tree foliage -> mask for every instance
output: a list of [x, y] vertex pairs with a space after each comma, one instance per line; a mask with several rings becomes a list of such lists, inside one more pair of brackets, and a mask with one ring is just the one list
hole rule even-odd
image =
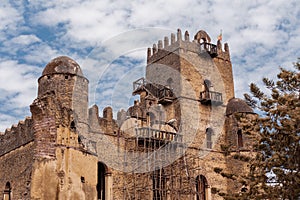
[[239, 199], [296, 199], [300, 197], [300, 119], [300, 63], [298, 58], [298, 62], [294, 64], [294, 70], [288, 70], [281, 67], [276, 81], [266, 78], [262, 79], [266, 87], [265, 91], [259, 88], [256, 84], [252, 83], [250, 87], [251, 94], [244, 94], [247, 104], [259, 111], [260, 115], [256, 120], [251, 122], [255, 126], [251, 126], [249, 131], [258, 132], [260, 139], [256, 146], [257, 154], [255, 158], [250, 163], [249, 175], [243, 177], [243, 181], [249, 190], [239, 195]]

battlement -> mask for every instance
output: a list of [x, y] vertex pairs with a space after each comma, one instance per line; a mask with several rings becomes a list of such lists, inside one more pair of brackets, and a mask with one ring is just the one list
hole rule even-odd
[[1, 156], [32, 141], [34, 140], [33, 125], [33, 121], [31, 117], [25, 117], [27, 118], [23, 121], [19, 121], [19, 123], [17, 124], [12, 125], [11, 128], [7, 128], [4, 133], [0, 135], [0, 156]]
[[[210, 54], [212, 58], [219, 58], [225, 60], [230, 61], [229, 47], [227, 43], [224, 44], [224, 51], [220, 40], [217, 41], [217, 45], [210, 43], [210, 38], [205, 31], [201, 30], [195, 35], [194, 40], [190, 41], [189, 31], [185, 31], [184, 38], [180, 29], [178, 29], [177, 34], [171, 33], [171, 38], [169, 39], [166, 35], [163, 40], [159, 40], [157, 44], [153, 44], [153, 48], [148, 48], [147, 53], [147, 64], [150, 64], [162, 58], [171, 53], [174, 53], [176, 50], [181, 49], [191, 51], [199, 54], [206, 53]], [[207, 39], [203, 38], [205, 35]]]

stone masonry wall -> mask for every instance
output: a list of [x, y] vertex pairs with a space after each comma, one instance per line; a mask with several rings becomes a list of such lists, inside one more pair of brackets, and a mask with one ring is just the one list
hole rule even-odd
[[34, 142], [29, 142], [5, 154], [0, 157], [0, 194], [2, 194], [8, 181], [11, 185], [11, 191], [12, 199], [20, 199], [25, 200], [30, 199], [31, 184], [31, 180], [32, 168], [34, 160], [34, 149], [35, 145]]
[[29, 199], [30, 193], [31, 176], [32, 170], [34, 150], [35, 147], [33, 129], [33, 120], [28, 116], [24, 121], [20, 121], [17, 125], [13, 125], [10, 129], [6, 129], [5, 133], [0, 136], [0, 195], [4, 191], [6, 183], [9, 182], [11, 186], [11, 191], [12, 199]]

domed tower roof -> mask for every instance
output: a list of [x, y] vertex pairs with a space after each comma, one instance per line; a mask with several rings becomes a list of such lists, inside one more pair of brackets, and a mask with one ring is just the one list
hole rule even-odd
[[79, 64], [72, 59], [66, 56], [62, 56], [55, 58], [48, 63], [43, 71], [42, 76], [54, 74], [72, 74], [80, 76], [83, 76], [83, 74], [79, 65]]
[[233, 98], [231, 99], [230, 99], [227, 105], [226, 110], [226, 115], [230, 115], [234, 113], [254, 113], [252, 108], [248, 106], [246, 102], [241, 99], [237, 98]]

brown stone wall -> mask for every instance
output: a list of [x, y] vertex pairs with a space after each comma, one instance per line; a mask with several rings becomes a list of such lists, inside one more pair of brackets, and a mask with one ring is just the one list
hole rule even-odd
[[35, 145], [34, 142], [29, 142], [13, 150], [8, 152], [0, 157], [0, 189], [1, 189], [0, 193], [2, 197], [2, 195], [6, 184], [8, 181], [11, 185], [11, 191], [12, 199], [30, 199], [30, 194], [32, 181], [31, 179], [34, 153], [34, 149]]
[[36, 199], [65, 199], [84, 200], [82, 199], [91, 200], [96, 199], [97, 195], [96, 189], [97, 179], [97, 157], [77, 150], [72, 148], [61, 147], [56, 149], [56, 159], [38, 159], [35, 161], [32, 176], [32, 182], [31, 199], [35, 200]]
[[88, 129], [88, 80], [83, 77], [70, 74], [53, 74], [51, 75], [47, 75], [40, 77], [39, 82], [38, 94], [38, 98], [43, 97], [52, 93], [55, 97], [61, 108], [72, 109], [73, 113], [73, 119], [76, 124], [77, 130], [81, 134], [87, 133]]
[[31, 118], [27, 117], [24, 121], [20, 121], [17, 125], [13, 125], [10, 129], [6, 129], [5, 133], [0, 136], [0, 185], [1, 191], [0, 190], [1, 196], [8, 181], [11, 185], [11, 194], [13, 199], [29, 199], [30, 197], [31, 171], [32, 172], [33, 159], [35, 146], [34, 140], [33, 121]]
[[222, 79], [223, 80], [226, 94], [226, 98], [223, 98], [225, 104], [226, 103], [230, 100], [228, 99], [230, 99], [234, 97], [234, 91], [233, 74], [232, 70], [231, 61], [229, 60], [225, 60], [225, 59], [221, 57], [218, 57], [214, 59], [214, 62], [218, 69], [221, 75]]

